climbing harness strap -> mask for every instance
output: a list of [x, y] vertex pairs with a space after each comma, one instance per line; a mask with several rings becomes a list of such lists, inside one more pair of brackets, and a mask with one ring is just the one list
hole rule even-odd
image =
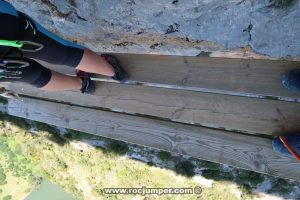
[[22, 71], [19, 69], [27, 67], [30, 65], [28, 62], [16, 60], [11, 59], [13, 60], [8, 59], [8, 60], [1, 59], [0, 62], [0, 78], [20, 79], [22, 78]]
[[5, 46], [17, 48], [21, 50], [21, 51], [28, 52], [35, 52], [39, 51], [45, 47], [41, 44], [35, 42], [29, 41], [16, 41], [4, 40], [0, 40], [0, 46]]

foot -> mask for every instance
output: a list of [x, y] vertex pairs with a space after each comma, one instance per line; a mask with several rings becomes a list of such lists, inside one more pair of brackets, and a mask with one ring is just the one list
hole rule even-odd
[[101, 57], [105, 59], [114, 69], [115, 73], [114, 76], [111, 77], [112, 79], [120, 82], [123, 83], [127, 81], [129, 77], [125, 70], [119, 65], [117, 60], [114, 56], [107, 54], [102, 54]]
[[[282, 141], [280, 138], [281, 137], [277, 137], [273, 139], [272, 143], [274, 151], [284, 156], [291, 157], [295, 156], [290, 151]], [[296, 154], [300, 155], [300, 134], [295, 134], [289, 134], [283, 135], [283, 139], [284, 137], [289, 146], [293, 149]]]
[[296, 69], [291, 71], [285, 75], [282, 81], [282, 83], [287, 89], [296, 91], [300, 91], [300, 69]]
[[83, 93], [91, 94], [95, 92], [95, 85], [91, 79], [91, 73], [89, 73], [79, 70], [77, 70], [76, 73], [77, 77], [79, 77], [82, 81], [82, 86], [80, 90]]

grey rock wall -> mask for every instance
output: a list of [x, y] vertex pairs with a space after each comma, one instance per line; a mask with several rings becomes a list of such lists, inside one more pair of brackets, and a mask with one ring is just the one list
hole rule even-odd
[[147, 53], [206, 56], [220, 52], [239, 53], [243, 56], [258, 54], [278, 58], [300, 58], [300, 0], [296, 0], [289, 6], [285, 8], [277, 8], [266, 0], [63, 0], [21, 0], [11, 1], [18, 9], [29, 14], [47, 28], [56, 33], [66, 38], [85, 45], [97, 51], [141, 53]]

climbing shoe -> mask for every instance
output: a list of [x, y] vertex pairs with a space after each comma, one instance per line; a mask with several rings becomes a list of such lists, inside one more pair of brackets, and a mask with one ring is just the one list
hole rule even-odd
[[82, 82], [82, 86], [80, 90], [83, 93], [91, 94], [95, 92], [95, 85], [91, 79], [91, 73], [89, 73], [79, 70], [77, 70], [76, 73], [77, 77], [81, 78]]
[[300, 91], [300, 69], [296, 69], [291, 71], [285, 75], [282, 81], [282, 83], [287, 89], [295, 91]]
[[294, 133], [292, 134], [287, 134], [280, 136], [277, 137], [273, 139], [272, 144], [274, 151], [281, 155], [289, 157], [293, 157], [294, 156], [299, 162], [300, 160], [300, 134], [296, 134]]
[[120, 82], [123, 83], [127, 81], [129, 77], [125, 70], [119, 65], [117, 60], [116, 57], [113, 56], [108, 54], [102, 54], [101, 57], [105, 59], [114, 69], [115, 73], [114, 76], [111, 77], [112, 79]]

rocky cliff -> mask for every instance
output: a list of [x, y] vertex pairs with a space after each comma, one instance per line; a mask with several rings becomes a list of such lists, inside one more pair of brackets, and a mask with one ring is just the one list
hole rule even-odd
[[287, 58], [294, 59], [300, 57], [300, 0], [294, 0], [288, 5], [277, 5], [275, 0], [154, 0], [26, 0], [9, 0], [16, 8], [29, 14], [47, 28], [63, 37], [85, 45], [97, 51], [164, 54], [181, 55], [217, 56], [236, 57], [259, 57], [266, 56], [270, 58]]

